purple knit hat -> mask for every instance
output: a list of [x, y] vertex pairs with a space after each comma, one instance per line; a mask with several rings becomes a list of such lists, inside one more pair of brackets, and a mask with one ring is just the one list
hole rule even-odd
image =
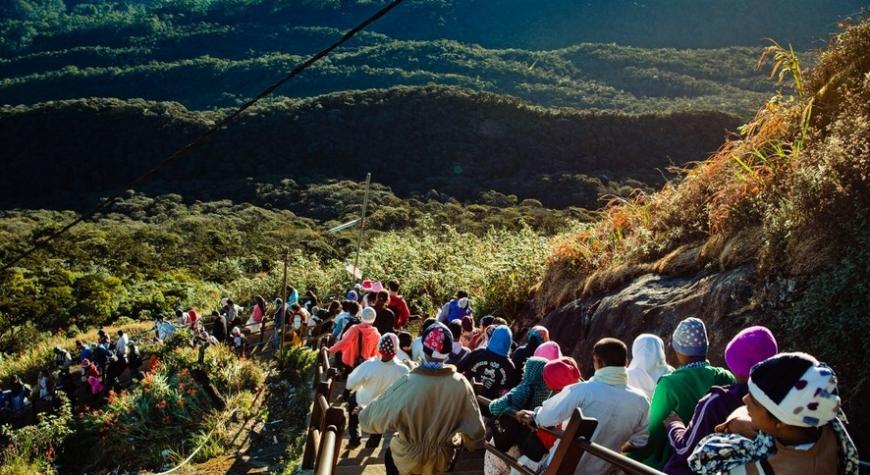
[[753, 366], [777, 354], [778, 350], [777, 342], [769, 329], [763, 326], [754, 326], [741, 330], [728, 344], [725, 351], [725, 358], [727, 365], [734, 375], [740, 378], [747, 379]]

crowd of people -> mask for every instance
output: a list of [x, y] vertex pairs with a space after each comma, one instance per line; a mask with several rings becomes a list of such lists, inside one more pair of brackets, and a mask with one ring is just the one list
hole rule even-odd
[[80, 339], [75, 341], [74, 353], [60, 346], [53, 347], [53, 361], [51, 366], [40, 369], [33, 386], [24, 382], [20, 376], [15, 377], [9, 390], [0, 392], [0, 423], [24, 424], [32, 420], [36, 413], [52, 409], [59, 404], [58, 391], [62, 391], [75, 407], [93, 407], [104, 402], [108, 391], [120, 389], [123, 375], [127, 381], [141, 376], [142, 359], [138, 345], [122, 330], [116, 330], [115, 338], [103, 329], [99, 329], [96, 341], [87, 342]]
[[[857, 452], [843, 423], [835, 372], [809, 354], [780, 352], [773, 332], [762, 326], [747, 327], [730, 340], [723, 355], [727, 368], [714, 366], [709, 362], [707, 329], [700, 318], [684, 318], [669, 337], [677, 368], [668, 365], [664, 339], [648, 333], [637, 336], [629, 347], [617, 338], [603, 338], [592, 347], [594, 373], [584, 380], [576, 360], [564, 354], [543, 325], [528, 330], [520, 346], [506, 320], [489, 315], [476, 319], [468, 293], [460, 291], [433, 317], [423, 321], [416, 339], [406, 330], [406, 302], [398, 293], [398, 281], [391, 281], [387, 289], [357, 288], [347, 294], [331, 328], [329, 351], [347, 377], [348, 442], [352, 447], [361, 444], [361, 430], [369, 435], [367, 446], [378, 446], [384, 433], [395, 433], [384, 456], [388, 474], [431, 474], [449, 471], [460, 445], [474, 451], [488, 442], [534, 472], [541, 473], [549, 466], [560, 442], [544, 428], [563, 428], [577, 408], [599, 422], [591, 441], [669, 474], [712, 473], [858, 473]], [[620, 473], [604, 460], [587, 454], [578, 464], [574, 474]], [[484, 470], [487, 475], [505, 475], [513, 470], [502, 459], [487, 451]], [[489, 405], [478, 405], [477, 395], [490, 399]]]
[[[294, 345], [325, 339], [339, 371], [347, 380], [345, 397], [349, 418], [347, 431], [351, 447], [361, 444], [361, 430], [369, 434], [367, 445], [377, 447], [386, 433], [394, 434], [384, 457], [388, 475], [448, 472], [461, 445], [472, 451], [483, 447], [485, 440], [538, 474], [549, 466], [561, 441], [543, 428], [563, 428], [577, 408], [599, 422], [591, 441], [670, 474], [712, 473], [785, 474], [801, 470], [814, 474], [858, 474], [858, 454], [843, 423], [835, 371], [805, 353], [780, 353], [774, 334], [763, 326], [744, 328], [729, 341], [723, 356], [727, 369], [709, 363], [707, 331], [701, 318], [684, 318], [669, 337], [677, 368], [668, 365], [664, 339], [648, 333], [637, 336], [629, 347], [617, 338], [603, 338], [593, 346], [592, 372], [585, 381], [578, 363], [561, 349], [543, 325], [530, 328], [520, 342], [505, 319], [489, 315], [476, 317], [468, 292], [459, 291], [432, 317], [423, 319], [416, 337], [407, 330], [412, 316], [397, 279], [385, 284], [365, 280], [346, 293], [344, 300], [321, 302], [312, 288], [301, 297], [292, 286], [270, 304], [260, 295], [251, 300], [250, 314], [228, 297], [205, 319], [194, 309], [176, 309], [174, 322], [159, 314], [155, 323], [155, 340], [161, 342], [184, 326], [191, 328], [191, 345], [200, 347], [200, 359], [210, 345], [228, 344], [241, 358], [249, 352], [248, 336], [263, 332], [266, 321], [274, 320], [273, 346]], [[11, 388], [0, 395], [0, 409], [5, 419], [28, 408], [56, 405], [55, 391], [63, 390], [74, 404], [99, 405], [122, 378], [135, 381], [144, 365], [138, 347], [121, 329], [112, 337], [101, 328], [96, 342], [75, 341], [75, 356], [61, 346], [54, 349], [54, 367], [40, 371], [35, 390], [17, 378]], [[582, 457], [574, 474], [618, 473], [608, 462], [589, 455]], [[486, 475], [505, 475], [515, 470], [489, 451], [484, 458]], [[490, 400], [488, 405], [479, 405], [477, 395]]]

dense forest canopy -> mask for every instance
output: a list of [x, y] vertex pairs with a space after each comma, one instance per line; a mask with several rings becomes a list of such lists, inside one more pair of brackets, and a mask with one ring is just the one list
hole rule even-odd
[[[255, 182], [275, 183], [286, 177], [300, 183], [316, 183], [332, 177], [360, 180], [367, 171], [402, 197], [427, 196], [475, 201], [487, 190], [538, 200], [547, 207], [600, 207], [602, 195], [626, 195], [623, 185], [636, 188], [661, 182], [668, 166], [682, 164], [713, 152], [727, 132], [740, 125], [736, 117], [725, 114], [696, 112], [636, 115], [537, 108], [503, 96], [433, 86], [333, 94], [310, 100], [280, 100], [255, 109], [189, 157], [167, 168], [144, 189], [152, 193], [178, 192], [189, 200], [231, 199], [284, 208], [292, 203], [293, 188], [280, 185], [267, 199], [256, 194]], [[86, 194], [92, 203], [107, 190], [117, 189], [204, 129], [224, 112], [190, 112], [178, 104], [112, 100], [78, 100], [27, 107], [7, 107], [0, 110], [0, 140], [8, 149], [4, 162], [11, 172], [0, 177], [0, 203], [7, 207], [45, 206], [77, 209]], [[75, 165], [75, 174], [66, 172]]]
[[[805, 51], [820, 46], [839, 18], [860, 11], [862, 1], [805, 2], [727, 2], [708, 0], [704, 8], [683, 1], [611, 2], [445, 1], [411, 1], [279, 92], [290, 97], [308, 97], [337, 91], [435, 83], [515, 96], [542, 105], [641, 112], [668, 110], [718, 110], [748, 116], [773, 92], [773, 85], [753, 67], [764, 38], [771, 36]], [[308, 55], [338, 38], [342, 31], [372, 12], [382, 1], [236, 1], [84, 2], [56, 0], [3, 0], [0, 11], [0, 104], [28, 104], [42, 101], [96, 96], [177, 101], [194, 110], [239, 104]]]

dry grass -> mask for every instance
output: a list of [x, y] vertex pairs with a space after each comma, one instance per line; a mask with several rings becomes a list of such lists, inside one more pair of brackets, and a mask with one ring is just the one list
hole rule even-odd
[[[818, 236], [832, 236], [814, 230], [825, 227], [825, 210], [832, 211], [819, 192], [837, 196], [836, 185], [829, 185], [831, 173], [844, 177], [865, 177], [862, 164], [814, 158], [830, 139], [830, 127], [836, 118], [835, 112], [849, 102], [848, 97], [863, 86], [864, 73], [870, 70], [870, 22], [864, 22], [839, 35], [822, 55], [819, 65], [808, 75], [798, 77], [800, 86], [794, 95], [779, 94], [762, 107], [755, 117], [708, 159], [682, 171], [682, 179], [666, 186], [658, 193], [611, 200], [596, 224], [556, 239], [549, 260], [549, 265], [538, 294], [559, 304], [573, 296], [569, 289], [582, 288], [581, 296], [603, 293], [622, 285], [639, 274], [651, 271], [668, 275], [694, 274], [712, 262], [723, 269], [762, 259], [766, 271], [789, 269], [806, 273], [831, 261], [826, 254], [831, 242], [818, 242]], [[775, 61], [770, 76], [800, 75], [799, 65], [787, 49], [774, 44], [768, 52]], [[840, 195], [861, 192], [862, 178], [851, 178], [853, 190], [843, 186]], [[812, 191], [816, 183], [808, 183], [808, 176], [833, 189]], [[538, 311], [554, 305], [538, 304]], [[861, 156], [861, 149], [851, 152]], [[811, 232], [799, 231], [808, 226]]]

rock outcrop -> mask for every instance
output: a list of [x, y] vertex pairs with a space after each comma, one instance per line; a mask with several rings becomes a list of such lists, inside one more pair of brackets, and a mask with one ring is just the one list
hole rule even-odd
[[[732, 269], [715, 273], [706, 272], [687, 277], [672, 277], [653, 274], [643, 275], [621, 288], [602, 297], [578, 299], [547, 315], [541, 323], [549, 328], [554, 340], [562, 346], [564, 352], [576, 358], [585, 377], [592, 375], [591, 357], [592, 347], [597, 340], [606, 337], [620, 338], [629, 345], [639, 333], [651, 333], [661, 336], [669, 347], [670, 336], [679, 320], [691, 316], [699, 317], [707, 323], [710, 340], [710, 360], [721, 364], [725, 346], [732, 335], [747, 325], [756, 324], [764, 319], [761, 308], [755, 305], [752, 298], [757, 278], [754, 265], [748, 264]], [[676, 362], [674, 353], [669, 348], [668, 357], [672, 365]]]

